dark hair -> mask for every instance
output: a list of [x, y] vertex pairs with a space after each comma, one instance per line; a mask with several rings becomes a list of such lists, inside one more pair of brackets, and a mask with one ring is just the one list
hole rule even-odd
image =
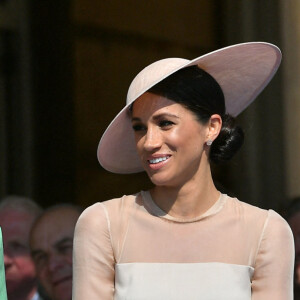
[[197, 66], [191, 66], [182, 69], [174, 73], [158, 83], [147, 91], [167, 98], [177, 103], [181, 104], [194, 113], [202, 124], [206, 124], [209, 120], [212, 114], [216, 114], [220, 115], [222, 119], [222, 127], [219, 135], [214, 141], [211, 147], [209, 157], [212, 162], [217, 163], [223, 162], [232, 158], [242, 145], [244, 140], [244, 135], [242, 129], [235, 125], [235, 119], [231, 116], [225, 113], [225, 101], [223, 91], [215, 79], [209, 74]]

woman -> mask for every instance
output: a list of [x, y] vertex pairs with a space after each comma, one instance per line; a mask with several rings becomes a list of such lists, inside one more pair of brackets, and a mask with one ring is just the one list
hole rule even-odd
[[231, 158], [243, 142], [243, 131], [234, 125], [234, 118], [253, 101], [270, 80], [279, 66], [281, 55], [277, 47], [266, 43], [245, 43], [221, 49], [190, 61], [174, 58], [158, 61], [142, 70], [133, 81], [128, 91], [127, 104], [108, 127], [99, 144], [98, 158], [103, 168], [116, 173], [130, 173], [146, 171], [154, 186], [151, 190], [96, 204], [86, 209], [77, 223], [74, 244], [74, 274], [73, 299], [131, 299], [171, 299], [226, 299], [231, 300], [256, 299], [292, 299], [293, 262], [293, 238], [287, 223], [273, 210], [266, 211], [239, 201], [219, 192], [213, 184], [209, 162], [221, 162]]

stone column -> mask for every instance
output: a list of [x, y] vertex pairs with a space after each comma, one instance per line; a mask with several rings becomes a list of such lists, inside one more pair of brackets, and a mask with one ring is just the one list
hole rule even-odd
[[283, 107], [284, 123], [283, 121], [284, 135], [285, 167], [285, 176], [286, 192], [288, 197], [300, 196], [300, 1], [296, 0], [280, 0], [281, 10], [282, 27], [283, 53], [283, 70], [284, 76], [283, 94], [284, 96]]
[[[232, 179], [232, 183], [229, 182], [229, 187], [241, 200], [266, 208], [280, 209], [285, 198], [285, 181], [283, 172], [284, 166], [283, 143], [283, 130], [282, 125], [283, 121], [282, 108], [283, 97], [282, 96], [282, 73], [280, 68], [278, 72], [266, 88], [249, 108], [238, 117], [238, 120], [244, 129], [245, 133], [245, 144], [231, 165], [229, 165], [227, 171]], [[266, 0], [262, 1], [244, 0], [237, 1], [231, 0], [222, 1], [223, 43], [227, 45], [238, 43], [254, 41], [261, 41], [273, 43], [281, 48], [280, 39], [281, 20], [279, 16], [280, 7], [278, 1], [280, 0]]]

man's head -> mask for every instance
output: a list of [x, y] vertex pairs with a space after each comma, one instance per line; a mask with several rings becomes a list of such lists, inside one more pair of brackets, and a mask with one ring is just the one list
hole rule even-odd
[[30, 236], [30, 243], [32, 255], [36, 268], [38, 280], [49, 297], [54, 300], [71, 300], [72, 294], [72, 256], [74, 229], [78, 218], [81, 212], [81, 208], [68, 204], [62, 204], [50, 208], [43, 213], [37, 220], [33, 226]]
[[9, 196], [0, 201], [0, 225], [2, 229], [4, 250], [4, 260], [6, 280], [8, 299], [12, 300], [25, 299], [23, 300], [31, 299], [37, 290], [36, 281], [36, 274], [34, 264], [31, 258], [29, 244], [29, 235], [32, 225], [41, 212], [41, 208], [36, 203], [29, 199], [17, 196]]

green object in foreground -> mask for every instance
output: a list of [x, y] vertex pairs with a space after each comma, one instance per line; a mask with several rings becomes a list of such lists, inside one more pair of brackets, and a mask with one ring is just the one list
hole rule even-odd
[[7, 300], [6, 284], [5, 277], [4, 262], [3, 253], [3, 249], [2, 232], [0, 227], [0, 300]]

